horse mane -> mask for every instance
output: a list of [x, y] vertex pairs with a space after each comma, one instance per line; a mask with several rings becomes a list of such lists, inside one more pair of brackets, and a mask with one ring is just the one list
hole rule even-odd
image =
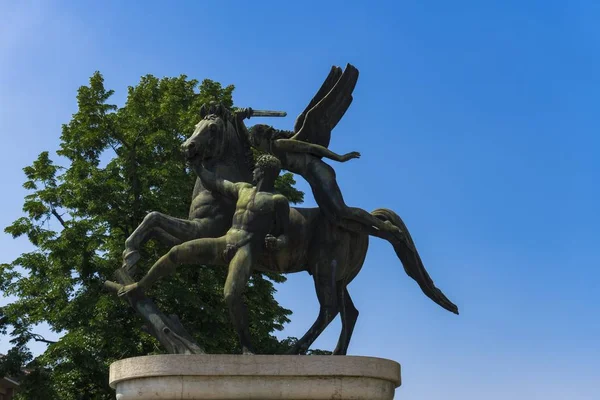
[[[224, 136], [222, 144], [231, 143], [232, 140], [236, 140], [241, 146], [242, 154], [244, 158], [245, 167], [251, 174], [254, 169], [254, 155], [252, 149], [245, 127], [239, 127], [237, 117], [225, 106], [221, 103], [211, 102], [207, 108], [203, 105], [201, 108], [200, 113], [203, 119], [214, 119], [218, 118], [222, 120], [224, 124]], [[227, 137], [231, 135], [232, 137]]]

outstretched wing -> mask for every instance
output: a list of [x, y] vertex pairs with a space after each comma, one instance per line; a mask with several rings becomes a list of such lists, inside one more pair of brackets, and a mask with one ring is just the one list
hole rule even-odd
[[297, 129], [302, 116], [302, 113], [296, 122], [295, 131], [295, 135], [290, 139], [301, 140], [326, 147], [330, 144], [331, 132], [344, 115], [353, 100], [352, 93], [356, 85], [359, 73], [354, 66], [347, 64], [346, 68], [330, 90], [319, 100], [319, 95], [327, 89], [330, 82], [339, 73], [339, 69], [334, 71], [336, 67], [332, 68], [330, 74], [315, 97], [311, 102], [317, 103], [307, 111], [304, 116], [301, 127]]
[[294, 133], [296, 133], [302, 128], [307, 113], [321, 100], [328, 94], [342, 75], [342, 69], [337, 66], [332, 66], [329, 74], [323, 83], [319, 90], [302, 113], [297, 117], [294, 126]]
[[388, 209], [377, 209], [371, 213], [379, 219], [390, 221], [402, 230], [406, 237], [407, 241], [395, 241], [392, 245], [398, 257], [402, 263], [406, 273], [417, 282], [424, 294], [436, 303], [445, 309], [453, 313], [458, 314], [458, 307], [447, 298], [440, 289], [437, 288], [425, 268], [417, 251], [413, 241], [402, 219], [394, 212]]

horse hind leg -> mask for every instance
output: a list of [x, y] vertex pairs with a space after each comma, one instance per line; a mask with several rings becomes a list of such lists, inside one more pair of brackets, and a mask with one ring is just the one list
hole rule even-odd
[[296, 343], [287, 354], [304, 354], [319, 336], [333, 320], [339, 312], [335, 275], [335, 261], [332, 260], [333, 268], [328, 267], [323, 271], [318, 271], [314, 275], [315, 288], [320, 305], [319, 313], [316, 320], [309, 330]]
[[340, 308], [340, 312], [342, 325], [342, 330], [336, 347], [332, 355], [346, 355], [353, 331], [359, 315], [359, 312], [354, 305], [347, 289], [346, 285], [340, 285], [338, 289], [338, 303]]

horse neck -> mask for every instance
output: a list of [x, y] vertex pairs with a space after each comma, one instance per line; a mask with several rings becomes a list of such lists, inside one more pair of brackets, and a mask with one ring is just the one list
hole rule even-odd
[[[252, 176], [249, 168], [244, 161], [244, 155], [234, 151], [235, 157], [228, 157], [225, 159], [213, 162], [205, 166], [206, 169], [216, 174], [219, 178], [227, 180], [234, 183], [241, 182], [252, 183]], [[203, 187], [201, 180], [197, 176], [194, 188], [193, 197], [194, 198], [203, 191], [208, 190]]]
[[239, 182], [251, 182], [251, 176], [250, 171], [246, 168], [241, 168], [241, 163], [236, 162], [236, 160], [227, 160], [219, 162], [206, 166], [208, 170], [214, 173], [219, 177], [234, 183]]

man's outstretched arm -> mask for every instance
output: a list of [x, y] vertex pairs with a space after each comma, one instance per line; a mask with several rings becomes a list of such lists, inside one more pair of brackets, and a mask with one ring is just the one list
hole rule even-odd
[[192, 168], [201, 180], [204, 187], [212, 192], [216, 192], [222, 195], [233, 199], [237, 199], [238, 195], [238, 189], [235, 184], [219, 177], [214, 173], [205, 169], [200, 163], [192, 165]]
[[352, 152], [342, 155], [340, 155], [324, 147], [319, 145], [301, 141], [289, 139], [279, 139], [274, 142], [274, 145], [277, 149], [288, 152], [305, 153], [313, 154], [318, 157], [322, 157], [341, 162], [345, 162], [355, 158], [360, 158], [360, 153], [356, 152]]

